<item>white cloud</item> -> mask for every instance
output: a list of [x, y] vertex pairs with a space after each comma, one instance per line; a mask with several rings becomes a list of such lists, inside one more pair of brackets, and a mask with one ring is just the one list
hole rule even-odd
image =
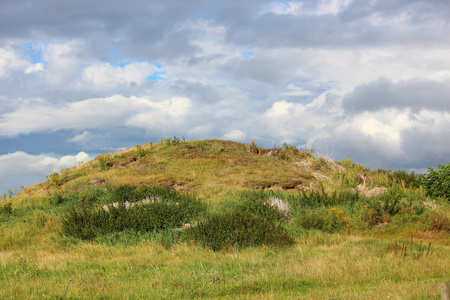
[[158, 68], [152, 64], [147, 62], [135, 62], [121, 66], [114, 66], [108, 63], [94, 64], [87, 67], [83, 70], [82, 79], [84, 84], [88, 84], [98, 89], [110, 88], [122, 85], [128, 85], [133, 84], [140, 85], [144, 83], [146, 77], [147, 77], [158, 71]]
[[72, 139], [68, 140], [71, 142], [82, 144], [86, 144], [93, 136], [90, 132], [86, 131], [83, 132], [83, 133], [75, 135]]
[[44, 69], [44, 65], [41, 63], [35, 63], [37, 64], [33, 64], [28, 67], [24, 72], [26, 74], [30, 74], [36, 72], [43, 71]]
[[7, 76], [10, 72], [11, 71], [18, 69], [23, 68], [27, 65], [27, 62], [20, 58], [18, 54], [14, 51], [9, 49], [1, 48], [0, 49], [0, 78], [3, 77]]
[[61, 85], [65, 85], [66, 89], [72, 87], [80, 73], [83, 64], [80, 60], [79, 55], [80, 49], [82, 46], [80, 42], [70, 41], [60, 43], [52, 43], [41, 45], [43, 49], [43, 59], [47, 64], [45, 75], [46, 84], [59, 86]]
[[[110, 97], [89, 99], [77, 102], [67, 103], [58, 106], [47, 104], [33, 102], [22, 106], [14, 112], [3, 114], [0, 120], [0, 136], [13, 136], [21, 134], [28, 134], [34, 132], [51, 131], [55, 131], [63, 129], [70, 129], [83, 130], [93, 128], [100, 128], [120, 126], [122, 125], [149, 128], [154, 127], [158, 128], [163, 125], [170, 126], [170, 124], [180, 124], [185, 116], [189, 113], [191, 106], [191, 102], [188, 98], [180, 97], [174, 97], [168, 100], [157, 102], [147, 98], [131, 97], [127, 98], [119, 95], [115, 95]], [[75, 137], [71, 140], [78, 143], [90, 136], [86, 133]]]
[[21, 151], [2, 155], [0, 155], [0, 177], [0, 192], [4, 192], [9, 189], [17, 189], [20, 185], [27, 186], [44, 181], [49, 174], [56, 172], [60, 172], [61, 167], [68, 168], [76, 165], [82, 162], [89, 162], [92, 158], [87, 153], [81, 152], [76, 155], [67, 155], [60, 158], [53, 157], [46, 155], [31, 155]]
[[314, 94], [311, 91], [305, 90], [301, 87], [290, 83], [286, 88], [288, 91], [281, 94], [281, 95], [286, 96], [310, 96]]
[[239, 141], [243, 141], [246, 137], [247, 135], [242, 131], [238, 129], [234, 129], [226, 133], [221, 137], [226, 140]]

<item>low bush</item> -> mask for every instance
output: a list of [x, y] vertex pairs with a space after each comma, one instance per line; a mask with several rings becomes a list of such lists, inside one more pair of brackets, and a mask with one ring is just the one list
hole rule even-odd
[[223, 249], [228, 249], [233, 247], [237, 248], [241, 248], [253, 246], [269, 245], [278, 246], [285, 246], [294, 244], [294, 240], [281, 225], [281, 223], [276, 224], [274, 220], [255, 215], [247, 211], [233, 210], [226, 213], [217, 215], [212, 215], [201, 221], [198, 225], [187, 230], [187, 238], [196, 241], [202, 245], [216, 251]]
[[[253, 191], [251, 192], [243, 192], [240, 197], [241, 201], [239, 203], [236, 207], [236, 209], [250, 213], [267, 219], [276, 220], [290, 219], [291, 215], [289, 208], [286, 202], [279, 198], [275, 197], [273, 193], [268, 193], [261, 191]], [[282, 202], [283, 208], [280, 207], [275, 204], [275, 199]]]
[[427, 192], [428, 196], [435, 198], [439, 197], [450, 198], [450, 163], [446, 165], [442, 164], [439, 164], [439, 168], [437, 170], [431, 167], [428, 167], [429, 173], [425, 175], [418, 175], [420, 182]]
[[[152, 202], [142, 203], [133, 207], [127, 207], [124, 201], [119, 202], [114, 205], [106, 205], [107, 209], [103, 208], [92, 208], [82, 204], [69, 210], [62, 220], [62, 229], [64, 234], [70, 236], [82, 239], [92, 239], [98, 235], [129, 230], [141, 231], [144, 232], [162, 229], [178, 227], [185, 223], [190, 221], [206, 210], [206, 205], [195, 197], [182, 194], [163, 188], [142, 187], [138, 190], [126, 186], [117, 188], [118, 193], [113, 198], [119, 195], [126, 195], [125, 199], [136, 201], [138, 195], [146, 195], [146, 197], [152, 197]], [[150, 195], [150, 192], [163, 191], [162, 196], [156, 195]], [[135, 198], [129, 198], [127, 197], [134, 194]]]

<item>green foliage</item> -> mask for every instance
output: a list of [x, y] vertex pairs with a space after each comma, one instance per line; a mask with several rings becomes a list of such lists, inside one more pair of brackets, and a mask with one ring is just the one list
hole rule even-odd
[[147, 152], [144, 148], [144, 147], [138, 144], [135, 146], [137, 155], [142, 158], [143, 157], [147, 154]]
[[82, 191], [72, 191], [68, 193], [64, 194], [59, 191], [54, 194], [50, 199], [50, 203], [54, 206], [57, 206], [65, 204], [79, 205], [80, 204], [86, 206], [91, 206], [103, 200], [110, 197], [108, 192], [100, 188], [91, 187]]
[[308, 208], [312, 209], [322, 207], [328, 207], [340, 205], [352, 206], [361, 200], [361, 196], [357, 192], [349, 191], [335, 192], [331, 194], [327, 194], [323, 192], [316, 191], [307, 193], [309, 192], [302, 191], [302, 192], [296, 195], [290, 195], [288, 199], [293, 209]]
[[383, 184], [387, 185], [389, 187], [395, 187], [400, 186], [400, 187], [409, 189], [412, 188], [418, 188], [420, 184], [418, 177], [414, 172], [409, 173], [403, 170], [398, 170], [394, 171], [382, 169], [378, 169], [374, 171], [375, 174], [382, 175], [385, 177]]
[[103, 155], [98, 156], [98, 161], [100, 169], [100, 170], [105, 171], [109, 168], [108, 167], [109, 160], [107, 156], [103, 154]]
[[217, 154], [215, 155], [222, 153], [225, 149], [224, 145], [220, 143], [214, 143], [211, 148], [208, 152], [209, 152], [213, 154]]
[[[121, 200], [113, 205], [107, 205], [107, 209], [101, 208], [92, 208], [88, 205], [83, 205], [83, 201], [92, 202], [91, 197], [82, 194], [79, 200], [80, 205], [69, 210], [63, 218], [62, 222], [63, 226], [63, 234], [82, 239], [92, 239], [99, 235], [130, 230], [146, 232], [168, 228], [178, 227], [185, 223], [190, 221], [206, 210], [206, 205], [195, 197], [181, 194], [167, 188], [142, 186], [139, 190], [133, 186], [125, 185], [120, 186], [113, 190], [112, 200]], [[138, 199], [143, 200], [145, 197], [149, 202], [131, 207], [126, 205], [125, 201], [136, 202]]]
[[251, 191], [241, 193], [239, 204], [235, 206], [237, 210], [244, 211], [267, 219], [280, 221], [281, 220], [286, 219], [286, 215], [275, 207], [270, 204], [270, 197], [274, 197], [272, 193], [265, 193], [262, 191]]
[[61, 179], [58, 173], [56, 172], [53, 173], [46, 177], [49, 180], [50, 184], [56, 187], [60, 186], [61, 184]]
[[253, 246], [269, 245], [282, 246], [293, 245], [294, 241], [280, 223], [277, 225], [273, 220], [252, 214], [246, 211], [233, 210], [226, 213], [217, 215], [211, 215], [194, 227], [188, 229], [187, 234], [188, 239], [194, 240], [204, 246], [216, 251], [233, 247], [238, 248], [243, 248]]
[[10, 203], [6, 203], [6, 204], [0, 207], [0, 215], [2, 214], [9, 215], [11, 214], [13, 210], [12, 208], [12, 204]]
[[419, 175], [419, 182], [423, 185], [429, 196], [435, 198], [439, 197], [450, 198], [450, 163], [446, 165], [440, 163], [437, 170], [431, 167], [428, 167], [428, 174], [424, 175]]
[[294, 159], [298, 159], [305, 158], [308, 156], [312, 156], [315, 152], [311, 149], [305, 149], [301, 151], [295, 146], [294, 145], [290, 145], [286, 143], [284, 143], [281, 147], [274, 145], [270, 152], [272, 156], [280, 158], [280, 159], [289, 161]]
[[381, 203], [383, 208], [383, 211], [387, 214], [391, 215], [395, 215], [399, 212], [400, 208], [400, 202], [403, 196], [403, 194], [402, 190], [398, 189], [389, 189], [388, 191], [380, 196]]
[[198, 141], [193, 144], [197, 147], [197, 149], [202, 152], [208, 151], [211, 147], [212, 145], [213, 144], [207, 141]]
[[283, 149], [284, 150], [288, 152], [292, 152], [293, 155], [294, 153], [294, 155], [299, 153], [299, 152], [298, 148], [294, 145], [290, 145], [286, 143], [283, 143], [282, 147]]
[[171, 142], [173, 145], [179, 145], [181, 142], [179, 137], [174, 136]]
[[66, 198], [65, 200], [64, 198], [60, 192], [56, 192], [51, 198], [50, 201], [51, 204], [57, 206], [55, 205], [59, 205], [65, 202]]
[[305, 209], [302, 210], [298, 219], [298, 224], [301, 228], [306, 229], [314, 229], [319, 230], [330, 233], [337, 232], [341, 230], [349, 227], [350, 223], [350, 219], [346, 217], [345, 213], [342, 209], [333, 207], [327, 209], [323, 207], [317, 210]]
[[137, 187], [133, 185], [130, 185], [126, 184], [117, 187], [112, 190], [111, 197], [111, 201], [114, 202], [122, 202], [122, 203], [126, 201], [135, 202], [139, 200], [140, 200], [141, 196], [139, 192], [137, 191]]

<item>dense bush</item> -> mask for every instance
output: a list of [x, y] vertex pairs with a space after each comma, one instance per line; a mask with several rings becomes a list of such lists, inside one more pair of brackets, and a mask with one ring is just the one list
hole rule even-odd
[[217, 215], [212, 215], [200, 222], [197, 226], [190, 228], [187, 232], [187, 237], [198, 242], [202, 245], [216, 251], [233, 247], [241, 248], [245, 247], [266, 245], [283, 246], [294, 244], [294, 241], [280, 223], [276, 224], [272, 219], [266, 218], [252, 214], [246, 211], [237, 210], [233, 210], [226, 213]]
[[450, 163], [446, 165], [442, 164], [439, 164], [439, 168], [437, 170], [431, 167], [428, 167], [429, 174], [424, 175], [420, 175], [419, 178], [420, 182], [424, 187], [428, 195], [435, 198], [440, 197], [450, 198]]
[[[91, 239], [98, 235], [127, 230], [146, 231], [150, 231], [181, 226], [183, 223], [191, 221], [195, 217], [206, 210], [205, 204], [195, 197], [177, 193], [167, 188], [141, 187], [138, 191], [135, 187], [129, 186], [122, 186], [113, 191], [113, 199], [117, 199], [120, 195], [124, 196], [121, 201], [113, 205], [107, 205], [107, 211], [103, 208], [92, 208], [82, 204], [77, 207], [70, 209], [63, 218], [62, 222], [63, 226], [63, 233], [67, 235], [82, 239]], [[125, 202], [130, 200], [135, 201], [144, 196], [152, 200], [147, 203], [142, 203], [133, 207], [127, 207]], [[155, 192], [159, 192], [159, 194], [152, 194]]]

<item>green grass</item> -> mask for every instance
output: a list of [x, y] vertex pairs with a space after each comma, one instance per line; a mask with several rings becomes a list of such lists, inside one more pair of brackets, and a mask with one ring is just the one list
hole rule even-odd
[[[181, 142], [175, 139], [169, 143], [149, 144], [116, 153], [106, 154], [88, 163], [68, 169], [44, 182], [26, 189], [14, 198], [0, 201], [0, 299], [182, 299], [202, 298], [259, 299], [326, 299], [359, 295], [369, 299], [401, 298], [414, 299], [439, 299], [439, 282], [450, 278], [450, 206], [447, 199], [430, 199], [410, 175], [399, 171], [371, 170], [348, 159], [342, 161], [343, 171], [325, 159], [318, 160], [306, 152], [298, 151], [288, 145], [282, 148], [264, 149], [257, 146], [218, 140]], [[145, 191], [162, 196], [175, 210], [187, 198], [205, 208], [195, 213], [184, 215], [175, 222], [154, 230], [145, 230], [132, 227], [129, 220], [121, 228], [97, 232], [86, 241], [64, 232], [64, 227], [77, 222], [64, 223], [70, 211], [83, 209], [90, 212], [98, 211], [105, 204], [124, 201], [137, 202], [148, 196]], [[368, 187], [385, 186], [388, 192], [378, 197], [364, 197], [353, 190], [359, 183], [358, 176], [362, 171], [373, 177], [375, 182]], [[275, 228], [294, 242], [274, 246], [274, 239], [264, 240], [262, 233]], [[268, 205], [271, 198], [279, 198], [290, 207], [289, 218]], [[229, 240], [232, 246], [212, 247], [199, 237], [212, 238], [220, 226], [222, 232], [215, 241]], [[166, 209], [156, 209], [144, 215], [151, 220]], [[132, 216], [131, 211], [124, 210], [115, 220]], [[107, 184], [91, 184], [93, 178], [103, 178]], [[177, 228], [184, 222], [190, 223], [192, 229]], [[204, 233], [188, 234], [202, 229]]]

